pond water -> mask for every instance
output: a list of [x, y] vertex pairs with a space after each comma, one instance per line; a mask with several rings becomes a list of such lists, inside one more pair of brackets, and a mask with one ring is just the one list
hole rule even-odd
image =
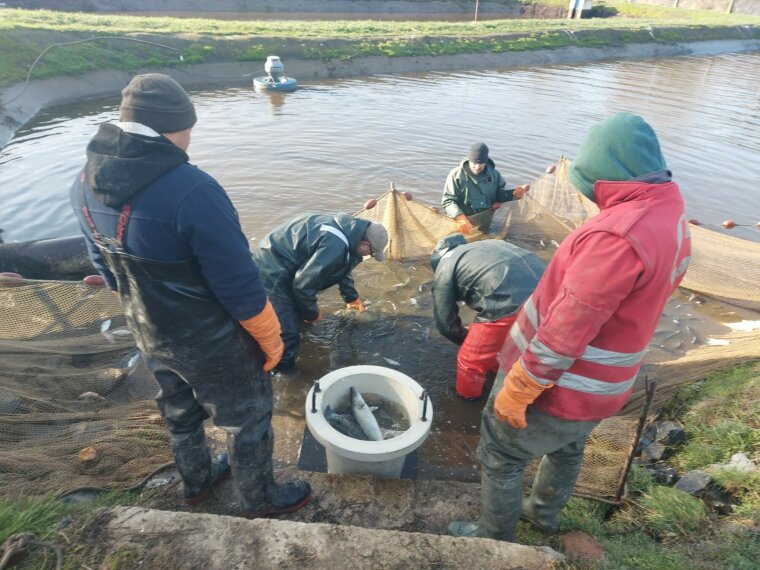
[[[685, 196], [688, 216], [715, 225], [730, 217], [738, 223], [755, 224], [760, 218], [760, 53], [508, 69], [476, 69], [471, 72], [414, 74], [309, 82], [292, 94], [258, 93], [247, 87], [192, 92], [199, 118], [190, 149], [191, 160], [217, 178], [231, 195], [253, 244], [279, 223], [305, 211], [356, 212], [367, 198], [382, 195], [394, 181], [398, 189], [411, 191], [420, 202], [437, 204], [447, 172], [456, 165], [472, 142], [486, 141], [498, 168], [513, 185], [532, 180], [563, 153], [571, 158], [590, 125], [621, 109], [641, 114], [657, 129], [668, 164]], [[369, 309], [381, 317], [371, 322], [345, 321], [332, 314], [343, 306], [335, 290], [324, 293], [319, 301], [327, 318], [307, 331], [297, 374], [275, 379], [280, 410], [303, 410], [303, 397], [313, 381], [330, 370], [354, 364], [374, 364], [399, 368], [426, 388], [447, 422], [475, 433], [482, 402], [464, 402], [452, 397], [456, 347], [443, 339], [435, 329], [429, 292], [432, 273], [427, 259], [388, 264], [364, 263], [356, 271], [357, 286]], [[0, 154], [0, 224], [7, 242], [74, 235], [78, 229], [68, 202], [68, 188], [85, 159], [85, 146], [101, 122], [117, 119], [117, 98], [48, 109], [22, 128]], [[692, 321], [688, 335], [671, 335], [667, 317], [663, 322], [663, 343], [653, 345], [652, 360], [663, 360], [703, 340], [710, 328], [681, 297], [669, 309]], [[760, 228], [739, 227], [731, 234], [760, 242]]]

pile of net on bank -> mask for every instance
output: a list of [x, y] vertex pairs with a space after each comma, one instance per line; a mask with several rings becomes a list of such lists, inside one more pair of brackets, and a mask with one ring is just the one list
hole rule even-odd
[[[0, 288], [0, 487], [7, 496], [65, 491], [78, 487], [127, 488], [138, 484], [152, 471], [172, 459], [165, 428], [153, 400], [159, 388], [139, 359], [118, 300], [107, 290], [90, 287], [80, 282], [28, 281], [18, 286]], [[562, 159], [554, 172], [536, 179], [527, 198], [507, 204], [489, 220], [475, 220], [476, 224], [491, 230], [471, 238], [501, 237], [537, 253], [548, 260], [567, 234], [597, 212], [595, 206], [574, 190], [567, 177], [568, 162]], [[694, 256], [683, 287], [760, 311], [760, 244], [748, 242], [692, 226]], [[627, 461], [631, 453], [644, 399], [643, 374], [622, 414], [602, 422], [590, 436], [576, 494], [616, 502], [622, 495]], [[389, 259], [428, 258], [437, 240], [456, 231], [455, 223], [432, 208], [406, 198], [394, 189], [382, 196], [373, 209], [359, 211], [356, 215], [384, 223], [389, 231]], [[757, 333], [736, 333], [728, 346], [703, 346], [672, 362], [645, 365], [645, 373], [659, 384], [650, 415], [684, 382], [693, 381], [718, 368], [760, 357], [760, 340]], [[455, 375], [454, 361], [439, 373]]]

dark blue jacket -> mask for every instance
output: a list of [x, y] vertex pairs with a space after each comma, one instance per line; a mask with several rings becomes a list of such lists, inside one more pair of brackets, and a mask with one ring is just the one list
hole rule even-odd
[[176, 261], [195, 258], [211, 291], [234, 319], [244, 320], [258, 314], [266, 304], [266, 295], [250, 253], [248, 241], [241, 228], [237, 213], [225, 191], [212, 177], [187, 162], [188, 156], [164, 137], [154, 138], [126, 133], [114, 125], [104, 124], [88, 146], [88, 163], [71, 189], [71, 202], [79, 218], [93, 264], [114, 290], [116, 285], [93, 242], [91, 230], [81, 208], [85, 204], [99, 233], [108, 237], [114, 237], [123, 203], [129, 202], [132, 208], [124, 240], [124, 249], [132, 255], [155, 261]]

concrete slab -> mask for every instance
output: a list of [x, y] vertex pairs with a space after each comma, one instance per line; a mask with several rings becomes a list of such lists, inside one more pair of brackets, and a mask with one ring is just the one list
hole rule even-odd
[[234, 517], [161, 511], [130, 507], [118, 507], [108, 512], [101, 518], [93, 532], [104, 558], [113, 555], [128, 561], [127, 568], [172, 568], [218, 570], [240, 569], [321, 568], [339, 569], [346, 568], [381, 569], [422, 568], [515, 569], [543, 569], [555, 567], [564, 557], [545, 547], [537, 548], [487, 539], [467, 539], [319, 523], [307, 524], [296, 522], [265, 519], [248, 520]]

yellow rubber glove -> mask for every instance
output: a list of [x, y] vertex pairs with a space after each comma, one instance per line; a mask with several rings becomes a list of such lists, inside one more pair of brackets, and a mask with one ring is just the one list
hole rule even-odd
[[552, 386], [543, 386], [537, 383], [524, 369], [519, 358], [504, 379], [503, 387], [498, 393], [494, 403], [494, 411], [497, 419], [519, 429], [523, 429], [527, 427], [525, 416], [527, 406], [534, 402], [543, 391]]
[[458, 232], [467, 235], [473, 232], [474, 228], [473, 224], [472, 224], [465, 214], [458, 214], [454, 219], [456, 222]]
[[346, 303], [346, 308], [349, 309], [356, 310], [359, 312], [365, 312], [365, 307], [361, 299], [359, 298], [358, 298], [353, 301]]
[[244, 321], [239, 321], [245, 330], [254, 338], [265, 355], [265, 362], [262, 369], [266, 372], [271, 371], [279, 362], [282, 357], [284, 349], [284, 345], [280, 336], [281, 330], [281, 325], [272, 305], [268, 299], [265, 306], [260, 313]]

